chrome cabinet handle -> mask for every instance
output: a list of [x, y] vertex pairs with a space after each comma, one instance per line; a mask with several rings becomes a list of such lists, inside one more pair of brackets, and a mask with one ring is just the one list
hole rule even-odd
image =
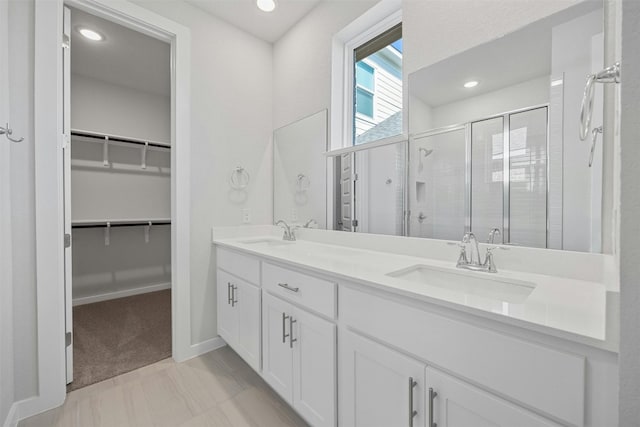
[[438, 393], [433, 390], [430, 386], [429, 391], [429, 418], [428, 427], [437, 427], [437, 425], [434, 421], [434, 412], [433, 403], [434, 399], [438, 396]]
[[238, 300], [236, 298], [236, 290], [239, 288], [235, 285], [232, 285], [232, 307], [236, 307], [235, 306], [238, 302]]
[[418, 413], [414, 408], [414, 389], [417, 385], [417, 381], [414, 381], [413, 377], [409, 377], [409, 427], [413, 427], [413, 422], [415, 417]]
[[282, 316], [282, 342], [285, 343], [286, 343], [286, 338], [290, 336], [290, 334], [286, 334], [286, 321], [289, 317], [283, 311]]
[[293, 343], [297, 341], [299, 340], [293, 338], [293, 323], [296, 323], [297, 321], [298, 320], [294, 320], [293, 317], [289, 316], [289, 340], [291, 350], [293, 347]]
[[232, 283], [228, 282], [228, 304], [231, 304], [233, 300], [232, 296], [231, 295], [231, 284]]
[[278, 287], [279, 286], [285, 289], [293, 292], [297, 292], [299, 291], [299, 287], [291, 287], [286, 283], [278, 283]]

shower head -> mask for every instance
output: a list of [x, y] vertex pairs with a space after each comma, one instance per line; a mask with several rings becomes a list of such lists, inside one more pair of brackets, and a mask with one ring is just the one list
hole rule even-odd
[[432, 154], [433, 153], [433, 149], [427, 149], [422, 147], [420, 148], [419, 149], [419, 153], [423, 154], [423, 155], [425, 158]]

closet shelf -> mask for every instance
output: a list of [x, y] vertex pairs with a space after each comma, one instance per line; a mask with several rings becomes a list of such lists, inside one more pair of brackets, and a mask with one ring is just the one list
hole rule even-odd
[[163, 142], [146, 140], [121, 136], [76, 129], [71, 129], [71, 136], [86, 138], [97, 140], [121, 143], [138, 145], [158, 148], [171, 149], [171, 145]]
[[171, 218], [157, 218], [155, 219], [136, 219], [114, 220], [90, 220], [72, 221], [72, 228], [104, 228], [108, 226], [112, 228], [117, 227], [124, 227], [147, 226], [151, 223], [151, 225], [171, 225]]

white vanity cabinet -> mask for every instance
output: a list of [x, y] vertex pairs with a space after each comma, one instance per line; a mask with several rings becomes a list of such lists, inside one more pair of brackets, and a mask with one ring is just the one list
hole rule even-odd
[[218, 331], [233, 349], [251, 365], [276, 392], [313, 426], [377, 427], [398, 426], [433, 427], [532, 426], [591, 426], [616, 425], [617, 366], [615, 354], [581, 344], [421, 301], [377, 287], [341, 279], [293, 263], [279, 262], [275, 256], [265, 257], [217, 248]]
[[461, 380], [446, 374], [426, 364], [351, 331], [346, 331], [340, 335], [340, 425], [359, 427], [409, 426], [472, 427], [498, 426], [547, 427], [559, 425]]
[[425, 427], [425, 390], [424, 377], [425, 365], [385, 346], [381, 345], [350, 331], [341, 332], [339, 337], [340, 401], [340, 425], [357, 427], [416, 426]]
[[288, 302], [265, 291], [263, 295], [263, 378], [313, 426], [336, 426], [336, 380], [337, 376], [336, 353], [336, 327], [333, 323]]
[[[243, 262], [250, 260], [248, 266], [258, 265], [258, 261], [229, 251], [218, 250], [217, 291], [217, 311], [218, 333], [253, 369], [260, 372], [261, 350], [261, 312], [261, 293], [258, 285], [259, 281], [251, 276], [247, 276], [247, 270], [236, 267], [228, 261]], [[253, 278], [256, 284], [251, 283], [237, 276], [243, 276]]]
[[440, 427], [482, 427], [505, 426], [532, 427], [547, 427], [559, 425], [499, 398], [470, 384], [441, 372], [434, 368], [427, 367], [425, 381], [427, 404], [428, 409], [430, 396], [429, 389], [433, 390], [431, 397], [433, 414], [427, 413], [428, 421]]

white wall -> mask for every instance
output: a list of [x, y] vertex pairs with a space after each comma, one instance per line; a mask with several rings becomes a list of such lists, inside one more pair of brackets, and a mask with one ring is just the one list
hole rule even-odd
[[331, 76], [331, 48], [333, 35], [374, 5], [377, 1], [361, 0], [363, 1], [323, 1], [274, 44], [273, 51], [273, 106], [274, 128], [279, 128], [322, 109], [330, 108]]
[[[139, 5], [188, 27], [191, 32], [191, 112], [192, 116], [191, 143], [191, 298], [191, 342], [196, 344], [217, 336], [216, 316], [215, 265], [211, 242], [211, 226], [240, 225], [242, 208], [250, 208], [252, 224], [272, 223], [272, 172], [271, 137], [274, 127], [272, 121], [272, 46], [181, 1], [135, 1]], [[252, 176], [251, 182], [243, 196], [236, 199], [228, 183], [233, 168], [239, 165], [245, 167]]]
[[78, 129], [170, 143], [171, 139], [171, 132], [170, 111], [171, 107], [170, 98], [157, 94], [134, 90], [128, 87], [119, 86], [74, 73], [72, 68], [71, 87], [71, 128]]
[[35, 231], [35, 157], [33, 131], [33, 110], [34, 34], [34, 1], [9, 1], [9, 58], [11, 123], [16, 133], [26, 138], [21, 144], [11, 144], [11, 164], [16, 166], [11, 169], [11, 218], [13, 261], [13, 291], [14, 359], [15, 401], [37, 394], [36, 316]]
[[[0, 142], [0, 234], [1, 238], [0, 243], [0, 340], [1, 344], [0, 349], [0, 425], [4, 425], [9, 415], [14, 399], [13, 312], [12, 252], [11, 231], [11, 203], [10, 182], [11, 176], [10, 143], [1, 137]], [[8, 63], [5, 61], [0, 64], [0, 120], [10, 120], [9, 94]], [[8, 57], [9, 39], [8, 25], [9, 19], [9, 11], [7, 2], [1, 2], [0, 7], [0, 54]]]
[[494, 39], [579, 2], [579, 0], [495, 0], [489, 1], [467, 0], [403, 0], [403, 33], [404, 61], [403, 65], [405, 80], [413, 72], [470, 48]]
[[619, 418], [621, 426], [637, 425], [640, 418], [640, 327], [640, 262], [640, 247], [637, 240], [640, 235], [640, 192], [637, 187], [640, 180], [640, 124], [638, 120], [640, 114], [640, 106], [638, 102], [640, 95], [640, 82], [637, 78], [640, 72], [640, 3], [635, 0], [623, 0], [622, 31], [622, 58], [621, 113], [621, 168], [620, 261], [621, 276], [620, 281], [620, 322], [621, 326], [619, 368], [620, 391], [619, 396]]
[[[216, 337], [214, 262], [210, 241], [211, 225], [232, 225], [240, 223], [240, 212], [243, 207], [250, 207], [253, 223], [272, 223], [271, 181], [272, 85], [272, 62], [271, 45], [253, 37], [180, 1], [164, 2], [139, 1], [139, 5], [191, 28], [192, 45], [191, 106], [192, 117], [191, 168], [192, 195], [191, 218], [191, 292], [192, 342], [197, 343]], [[35, 207], [33, 122], [34, 0], [9, 1], [12, 15], [10, 21], [10, 56], [12, 110], [12, 123], [25, 137], [25, 142], [12, 148], [11, 163], [20, 166], [12, 169], [12, 213], [14, 284], [13, 307], [20, 307], [14, 311], [15, 401], [37, 395], [35, 264]], [[232, 167], [240, 163], [251, 171], [253, 179], [245, 202], [236, 203], [229, 199], [228, 179]]]

